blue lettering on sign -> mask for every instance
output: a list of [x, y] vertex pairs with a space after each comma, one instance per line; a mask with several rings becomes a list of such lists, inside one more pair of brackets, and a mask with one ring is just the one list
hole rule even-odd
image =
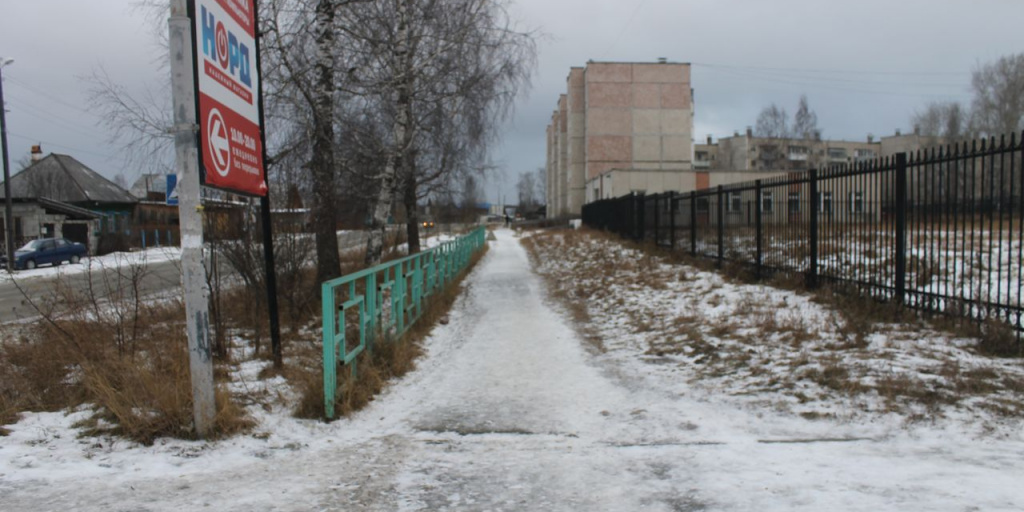
[[215, 62], [221, 63], [222, 67], [226, 68], [231, 76], [237, 77], [243, 84], [250, 88], [252, 87], [250, 51], [247, 45], [239, 43], [237, 36], [231, 32], [227, 32], [227, 59], [223, 59], [217, 44], [217, 32], [218, 24], [213, 13], [208, 12], [206, 8], [201, 6], [201, 18], [203, 54]]
[[212, 13], [208, 13], [204, 5], [201, 9], [202, 27], [203, 53], [215, 61], [217, 60], [216, 40], [215, 29], [216, 26], [215, 19]]

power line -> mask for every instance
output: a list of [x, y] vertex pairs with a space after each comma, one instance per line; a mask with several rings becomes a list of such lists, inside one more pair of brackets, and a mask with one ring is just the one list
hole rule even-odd
[[812, 68], [788, 68], [757, 66], [745, 66], [721, 64], [699, 63], [693, 62], [692, 66], [698, 66], [718, 68], [727, 68], [745, 70], [755, 70], [810, 73], [854, 73], [863, 75], [867, 74], [876, 75], [904, 75], [967, 76], [971, 74], [970, 72], [944, 71], [885, 71], [842, 69]]
[[951, 82], [919, 82], [897, 81], [863, 80], [848, 78], [824, 76], [807, 76], [793, 75], [788, 72], [753, 69], [746, 69], [738, 67], [722, 66], [712, 66], [702, 65], [701, 67], [709, 68], [716, 71], [735, 72], [741, 72], [772, 77], [791, 78], [813, 81], [875, 85], [887, 86], [891, 85], [904, 86], [929, 87], [963, 87], [968, 84], [964, 82], [955, 83]]
[[66, 101], [48, 93], [43, 92], [37, 87], [12, 77], [7, 77], [12, 83], [27, 91], [60, 104], [77, 111], [98, 118], [96, 114], [77, 106], [67, 102]]
[[20, 107], [25, 110], [27, 114], [44, 118], [48, 122], [53, 124], [60, 128], [88, 137], [93, 137], [97, 136], [96, 129], [83, 126], [68, 120], [58, 115], [43, 109], [31, 103], [24, 100], [16, 100], [12, 106], [15, 110]]
[[115, 156], [111, 155], [73, 147], [53, 142], [32, 137], [28, 137], [7, 131], [9, 136], [30, 142], [37, 142], [43, 144], [77, 152], [110, 159], [116, 158]]
[[633, 11], [630, 17], [625, 24], [622, 29], [605, 52], [602, 54], [606, 57], [617, 44], [629, 27], [640, 10], [647, 2], [647, 0], [641, 0]]
[[755, 80], [771, 82], [815, 88], [862, 94], [886, 96], [897, 96], [927, 98], [947, 98], [951, 96], [964, 95], [964, 92], [953, 94], [934, 94], [912, 93], [900, 91], [891, 91], [869, 90], [838, 86], [824, 83], [816, 83], [812, 81], [800, 80], [799, 78], [793, 79], [787, 79], [769, 76], [760, 75], [755, 72], [743, 71], [736, 69], [719, 69], [723, 72], [751, 80]]

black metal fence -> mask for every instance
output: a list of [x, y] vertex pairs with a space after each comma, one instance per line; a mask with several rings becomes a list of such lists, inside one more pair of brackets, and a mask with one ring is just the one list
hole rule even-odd
[[1022, 273], [1024, 255], [1024, 141], [1013, 136], [948, 146], [861, 163], [805, 172], [686, 193], [636, 194], [585, 204], [581, 215], [586, 225], [717, 261], [748, 266], [759, 278], [776, 272], [804, 276], [808, 285], [835, 284], [855, 287], [864, 295], [925, 310], [982, 320], [999, 317], [1022, 331]]

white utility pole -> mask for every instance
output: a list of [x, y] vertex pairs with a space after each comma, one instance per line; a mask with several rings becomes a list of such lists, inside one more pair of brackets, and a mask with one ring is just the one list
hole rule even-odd
[[181, 255], [182, 282], [185, 295], [186, 319], [193, 399], [194, 424], [197, 434], [205, 439], [214, 427], [215, 407], [212, 356], [209, 333], [208, 287], [205, 278], [203, 254], [203, 224], [198, 163], [196, 109], [192, 28], [187, 9], [187, 0], [171, 0], [169, 25], [174, 121], [173, 133], [175, 141], [182, 257]]

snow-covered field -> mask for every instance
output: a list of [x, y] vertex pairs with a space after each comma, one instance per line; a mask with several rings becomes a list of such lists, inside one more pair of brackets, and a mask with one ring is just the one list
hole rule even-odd
[[[1024, 288], [1020, 287], [1024, 245], [1017, 232], [983, 229], [983, 225], [969, 231], [941, 225], [928, 228], [910, 229], [907, 236], [908, 252], [906, 284], [910, 293], [908, 301], [916, 306], [933, 311], [943, 311], [955, 307], [967, 307], [977, 318], [985, 318], [985, 304], [1001, 305], [999, 313], [1005, 317], [1007, 308], [1019, 308], [1024, 302]], [[897, 241], [891, 231], [869, 229], [823, 232], [819, 239], [818, 273], [823, 278], [854, 283], [871, 283], [878, 298], [889, 293], [885, 288], [895, 289], [894, 249]], [[805, 273], [810, 266], [809, 247], [805, 236], [806, 226], [795, 225], [768, 230], [763, 237], [763, 262], [767, 267]], [[731, 228], [735, 231], [726, 236], [723, 248], [726, 259], [752, 265], [756, 260], [756, 243], [753, 231], [747, 228]], [[699, 231], [696, 248], [699, 255], [713, 260], [718, 254], [717, 231], [705, 228]], [[677, 232], [677, 244], [687, 249], [689, 231]], [[670, 245], [669, 235], [663, 232], [658, 239], [661, 244]], [[978, 303], [965, 306], [954, 304], [951, 298]], [[1019, 321], [1016, 313], [1010, 313], [1014, 322]], [[787, 233], [787, 227], [795, 230]]]
[[[754, 388], [750, 400], [739, 392], [754, 377], [740, 366], [706, 382], [697, 370], [699, 355], [682, 350], [651, 352], [655, 326], [699, 313], [690, 326], [719, 325], [743, 307], [762, 305], [788, 316], [795, 297], [760, 286], [746, 302], [744, 293], [693, 269], [670, 268], [694, 295], [674, 300], [686, 291], [667, 284], [668, 296], [653, 294], [643, 273], [666, 270], [654, 264], [639, 268], [609, 296], [595, 291], [615, 284], [607, 280], [588, 283], [597, 306], [581, 332], [546, 292], [578, 293], [576, 282], [598, 274], [566, 244], [556, 250], [543, 270], [548, 276], [563, 266], [575, 269], [570, 277], [552, 279], [552, 290], [530, 270], [527, 254], [510, 230], [499, 230], [490, 252], [472, 273], [447, 325], [438, 326], [425, 343], [427, 353], [417, 368], [362, 412], [330, 424], [290, 418], [287, 404], [295, 397], [281, 378], [258, 379], [264, 361], [243, 359], [233, 372], [233, 391], [260, 398], [248, 409], [259, 425], [250, 434], [210, 443], [163, 440], [147, 447], [107, 438], [80, 438], [70, 425], [84, 414], [27, 414], [0, 442], [0, 509], [5, 510], [612, 510], [617, 511], [774, 510], [1022, 510], [1024, 491], [1018, 480], [1024, 465], [1024, 444], [1018, 420], [987, 418], [993, 426], [983, 431], [965, 414], [908, 422], [910, 413], [877, 411], [826, 387], [814, 390], [813, 409], [781, 406], [786, 393]], [[749, 333], [753, 359], [781, 356], [773, 342], [793, 343], [790, 334]], [[816, 326], [824, 313], [814, 305], [797, 301], [795, 310]], [[899, 350], [908, 338], [920, 340], [933, 335], [917, 332], [879, 343]], [[626, 262], [639, 256], [603, 241]], [[741, 322], [730, 327], [740, 332], [750, 328]]]

